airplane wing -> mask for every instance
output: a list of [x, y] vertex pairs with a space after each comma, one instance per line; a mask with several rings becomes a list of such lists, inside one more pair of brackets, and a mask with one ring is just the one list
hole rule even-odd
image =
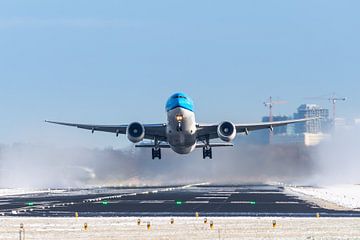
[[[114, 133], [118, 136], [120, 134], [126, 134], [126, 130], [128, 126], [127, 124], [121, 125], [102, 125], [82, 124], [72, 123], [60, 122], [50, 121], [46, 121], [44, 122], [55, 124], [67, 126], [75, 127], [92, 131], [93, 134], [96, 131], [98, 131]], [[160, 141], [166, 141], [166, 124], [144, 124], [145, 132], [145, 139], [154, 139], [155, 137]]]
[[[320, 119], [318, 118], [303, 118], [305, 119], [288, 120], [284, 121], [266, 122], [257, 123], [243, 124], [235, 124], [236, 129], [237, 133], [244, 133], [248, 134], [248, 132], [256, 130], [264, 129], [268, 129], [272, 130], [275, 127], [283, 126], [288, 124], [304, 122], [312, 120]], [[218, 126], [218, 124], [198, 124], [198, 140], [212, 139], [218, 138], [217, 130]]]

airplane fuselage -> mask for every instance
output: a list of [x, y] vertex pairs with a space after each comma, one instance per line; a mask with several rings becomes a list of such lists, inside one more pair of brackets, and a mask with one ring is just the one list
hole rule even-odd
[[195, 148], [197, 139], [196, 132], [196, 124], [194, 110], [193, 101], [186, 95], [182, 93], [176, 93], [170, 97], [166, 104], [167, 118], [167, 129], [166, 127], [167, 140], [171, 148], [177, 153], [182, 154], [186, 154], [191, 152]]
[[168, 142], [172, 149], [177, 153], [181, 154], [185, 154], [189, 153], [195, 149], [196, 143], [196, 125], [195, 116], [194, 112], [181, 107], [177, 107], [167, 112], [167, 136]]

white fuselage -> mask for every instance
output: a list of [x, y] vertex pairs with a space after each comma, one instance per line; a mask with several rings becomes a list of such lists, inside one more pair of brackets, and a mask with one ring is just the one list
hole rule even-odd
[[[191, 111], [181, 107], [177, 107], [167, 112], [167, 128], [166, 130], [168, 143], [175, 152], [181, 154], [185, 154], [189, 153], [195, 149], [196, 143], [196, 127], [195, 114]], [[178, 121], [180, 117], [181, 121]]]

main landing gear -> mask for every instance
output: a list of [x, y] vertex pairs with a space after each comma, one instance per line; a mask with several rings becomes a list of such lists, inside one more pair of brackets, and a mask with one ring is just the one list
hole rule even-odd
[[208, 157], [210, 159], [212, 159], [212, 149], [210, 145], [210, 141], [208, 135], [204, 141], [203, 140], [204, 145], [203, 150], [203, 159], [206, 159]]
[[203, 159], [206, 159], [204, 158], [209, 157], [209, 159], [212, 159], [212, 148], [210, 146], [207, 146], [203, 147]]
[[161, 148], [152, 148], [152, 159], [159, 158], [157, 159], [161, 159]]
[[160, 149], [159, 144], [160, 144], [157, 138], [155, 138], [154, 141], [154, 146], [156, 147], [152, 148], [152, 159], [159, 158], [157, 159], [161, 159], [161, 147]]

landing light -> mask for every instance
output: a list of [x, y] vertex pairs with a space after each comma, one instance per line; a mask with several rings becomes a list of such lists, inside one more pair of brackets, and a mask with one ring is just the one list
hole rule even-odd
[[183, 120], [183, 115], [176, 115], [176, 121], [178, 122], [182, 122]]

